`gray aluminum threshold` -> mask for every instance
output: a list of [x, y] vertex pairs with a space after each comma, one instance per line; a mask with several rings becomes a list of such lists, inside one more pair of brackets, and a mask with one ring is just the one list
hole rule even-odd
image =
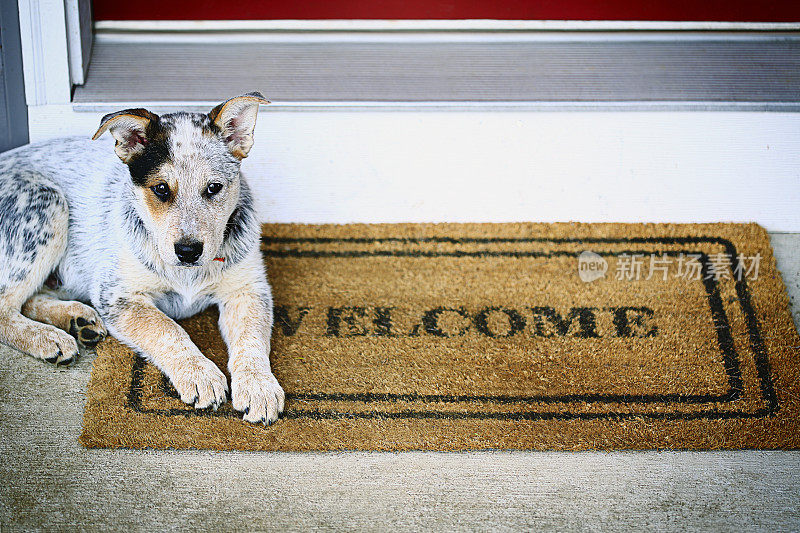
[[248, 42], [210, 41], [186, 42], [109, 41], [97, 39], [85, 86], [75, 88], [73, 104], [78, 111], [142, 102], [168, 106], [172, 104], [203, 106], [257, 88], [280, 107], [303, 109], [326, 107], [448, 108], [615, 109], [773, 110], [800, 111], [800, 38], [794, 34], [785, 38], [741, 39], [544, 41], [396, 42]]

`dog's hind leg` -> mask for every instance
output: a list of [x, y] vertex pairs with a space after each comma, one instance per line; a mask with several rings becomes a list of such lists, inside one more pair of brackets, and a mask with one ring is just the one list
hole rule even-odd
[[21, 313], [22, 305], [40, 289], [48, 276], [56, 267], [62, 258], [66, 248], [68, 226], [68, 207], [64, 196], [43, 177], [33, 172], [17, 171], [0, 176], [0, 341], [34, 357], [58, 364], [69, 364], [78, 356], [78, 347], [75, 339], [65, 331], [54, 326], [32, 320]]
[[43, 289], [28, 299], [22, 307], [22, 314], [30, 319], [52, 325], [69, 333], [77, 340], [79, 345], [85, 348], [92, 348], [106, 336], [107, 332], [98, 313], [92, 307], [77, 301], [62, 300], [58, 297], [58, 293], [49, 289]]

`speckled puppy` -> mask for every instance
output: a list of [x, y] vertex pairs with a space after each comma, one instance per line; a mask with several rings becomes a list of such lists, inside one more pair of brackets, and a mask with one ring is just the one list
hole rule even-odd
[[248, 186], [240, 172], [240, 164], [251, 148], [259, 103], [269, 103], [257, 92], [229, 99], [206, 114], [173, 113], [159, 116], [144, 109], [131, 109], [104, 116], [94, 139], [108, 130], [116, 141], [115, 148], [104, 141], [93, 143], [87, 139], [61, 139], [23, 147], [0, 155], [0, 341], [35, 357], [64, 365], [77, 358], [79, 343], [90, 348], [109, 332], [160, 368], [175, 386], [183, 401], [198, 408], [216, 407], [225, 401], [229, 386], [223, 373], [202, 354], [173, 319], [187, 317], [215, 304], [220, 308], [219, 328], [228, 346], [233, 408], [244, 413], [245, 421], [272, 423], [283, 409], [284, 392], [271, 372], [269, 358], [273, 302], [258, 244], [260, 230]]

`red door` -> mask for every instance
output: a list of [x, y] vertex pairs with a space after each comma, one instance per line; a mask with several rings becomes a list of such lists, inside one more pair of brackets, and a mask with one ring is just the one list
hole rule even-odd
[[378, 1], [358, 0], [310, 0], [303, 2], [285, 2], [254, 0], [138, 0], [134, 2], [121, 2], [117, 0], [93, 0], [95, 20], [255, 20], [296, 19], [303, 20], [326, 19], [398, 19], [402, 20], [451, 19], [550, 20], [703, 21], [760, 22], [800, 22], [800, 1], [785, 1], [759, 2], [752, 0], [535, 0], [385, 0]]

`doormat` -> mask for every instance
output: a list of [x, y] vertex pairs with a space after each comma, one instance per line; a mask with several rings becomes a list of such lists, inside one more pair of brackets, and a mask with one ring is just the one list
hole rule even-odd
[[[112, 338], [99, 344], [90, 382], [81, 442], [88, 447], [185, 448], [232, 450], [461, 450], [492, 449], [554, 450], [799, 448], [800, 442], [800, 342], [765, 230], [755, 224], [652, 225], [648, 224], [537, 224], [264, 225], [261, 245], [275, 299], [271, 360], [274, 372], [287, 394], [283, 418], [271, 426], [246, 424], [228, 403], [219, 409], [198, 411], [182, 403], [162, 373]], [[224, 370], [227, 351], [217, 329], [215, 309], [181, 322], [201, 350]]]

